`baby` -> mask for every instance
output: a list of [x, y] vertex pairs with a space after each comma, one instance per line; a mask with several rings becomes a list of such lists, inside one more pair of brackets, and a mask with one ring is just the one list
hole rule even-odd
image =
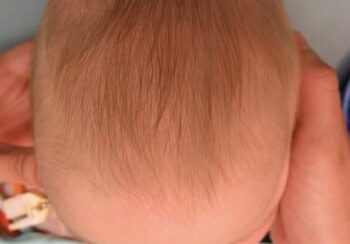
[[243, 1], [221, 0], [157, 0], [63, 1], [50, 0], [37, 41], [32, 85], [37, 174], [50, 201], [65, 224], [78, 238], [92, 243], [113, 244], [152, 244], [156, 243], [179, 244], [215, 244], [256, 243], [267, 233], [274, 217], [287, 178], [289, 153], [295, 118], [298, 82], [298, 61], [293, 32], [288, 22], [280, 0], [247, 0]]

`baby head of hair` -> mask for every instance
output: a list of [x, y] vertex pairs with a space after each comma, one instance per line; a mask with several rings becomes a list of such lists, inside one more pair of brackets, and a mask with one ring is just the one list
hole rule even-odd
[[115, 0], [102, 3], [83, 1], [78, 9], [75, 1], [50, 1], [38, 38], [33, 83], [35, 136], [39, 175], [49, 197], [62, 219], [78, 236], [96, 243], [205, 243], [226, 244], [252, 238], [260, 238], [275, 209], [283, 187], [294, 121], [297, 89], [298, 65], [293, 33], [288, 24], [281, 1], [261, 0], [234, 1], [186, 0]]

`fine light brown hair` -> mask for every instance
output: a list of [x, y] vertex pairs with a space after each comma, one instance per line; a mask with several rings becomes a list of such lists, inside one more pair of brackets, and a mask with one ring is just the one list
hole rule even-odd
[[[298, 72], [298, 65], [293, 33], [288, 23], [281, 0], [117, 0], [106, 2], [104, 6], [92, 4], [70, 10], [53, 1], [49, 4], [55, 5], [56, 17], [47, 16], [42, 23], [44, 27], [38, 37], [33, 86], [34, 95], [35, 135], [39, 144], [54, 148], [55, 153], [48, 155], [42, 147], [37, 150], [38, 158], [58, 162], [45, 166], [54, 169], [61, 168], [82, 172], [101, 188], [127, 195], [142, 196], [163, 196], [165, 200], [170, 194], [180, 198], [187, 196], [211, 199], [215, 199], [216, 188], [221, 184], [229, 184], [232, 178], [239, 177], [240, 167], [252, 167], [265, 161], [282, 160], [287, 150], [291, 137], [290, 110], [293, 106]], [[86, 155], [90, 162], [77, 162], [71, 159], [78, 153]]]

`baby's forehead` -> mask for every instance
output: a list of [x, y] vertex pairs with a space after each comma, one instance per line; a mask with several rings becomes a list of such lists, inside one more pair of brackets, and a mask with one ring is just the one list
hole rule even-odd
[[[34, 123], [39, 167], [50, 196], [65, 216], [69, 207], [62, 206], [62, 201], [70, 206], [70, 210], [80, 209], [67, 198], [75, 196], [77, 202], [86, 197], [87, 202], [91, 202], [96, 191], [103, 193], [103, 199], [110, 195], [114, 196], [112, 203], [133, 199], [135, 209], [151, 205], [150, 209], [180, 209], [192, 216], [202, 209], [215, 209], [215, 218], [245, 219], [240, 211], [231, 211], [227, 217], [222, 210], [251, 208], [251, 219], [261, 214], [259, 206], [264, 205], [276, 189], [276, 180], [280, 177], [283, 162], [287, 154], [292, 132], [296, 90], [297, 62], [293, 36], [278, 3], [268, 0], [239, 2], [235, 1], [206, 1], [200, 4], [213, 7], [207, 12], [190, 4], [191, 0], [178, 5], [173, 1], [158, 1], [163, 7], [152, 5], [150, 1], [134, 1], [132, 8], [127, 8], [123, 0], [112, 12], [101, 15], [87, 13], [86, 17], [92, 17], [85, 23], [69, 12], [55, 18], [48, 17], [42, 26], [50, 27], [50, 32], [42, 31], [38, 39], [36, 65], [33, 84], [34, 98]], [[78, 184], [89, 183], [80, 190]], [[51, 177], [59, 171], [61, 177]], [[101, 212], [101, 216], [108, 216], [107, 212]], [[112, 207], [105, 200], [106, 208]], [[56, 195], [54, 188], [62, 193]], [[69, 19], [72, 25], [65, 25]]]
[[[57, 190], [48, 196], [59, 210], [60, 215], [74, 232], [88, 240], [109, 240], [130, 241], [136, 239], [135, 244], [142, 241], [137, 238], [142, 236], [144, 241], [152, 240], [156, 243], [164, 243], [164, 236], [160, 233], [167, 233], [169, 240], [185, 239], [181, 243], [193, 243], [200, 238], [211, 239], [219, 235], [224, 241], [219, 243], [229, 243], [228, 241], [244, 239], [259, 230], [266, 232], [265, 226], [273, 214], [274, 203], [279, 196], [279, 187], [280, 168], [274, 170], [270, 167], [260, 167], [260, 171], [269, 172], [263, 175], [256, 172], [250, 173], [241, 171], [239, 176], [240, 180], [233, 185], [217, 189], [216, 196], [210, 203], [205, 199], [197, 198], [195, 194], [182, 199], [172, 199], [166, 206], [161, 192], [152, 196], [139, 195], [139, 198], [131, 198], [122, 193], [107, 194], [101, 187], [106, 181], [98, 185], [85, 175], [80, 174], [76, 171], [72, 172], [72, 176], [63, 175], [59, 177], [60, 185]], [[137, 235], [132, 233], [137, 230]], [[109, 184], [115, 184], [112, 180]], [[100, 241], [99, 243], [110, 243]], [[194, 205], [193, 201], [198, 201]]]
[[[42, 33], [38, 41], [35, 77], [33, 84], [34, 91], [36, 136], [39, 141], [38, 153], [47, 151], [48, 145], [57, 152], [52, 155], [63, 158], [55, 161], [66, 161], [67, 168], [85, 169], [87, 173], [103, 179], [109, 178], [115, 182], [112, 188], [144, 192], [157, 188], [160, 192], [164, 186], [170, 192], [189, 190], [186, 194], [215, 195], [215, 186], [226, 179], [231, 179], [237, 169], [273, 161], [277, 165], [284, 158], [291, 137], [293, 114], [293, 106], [297, 69], [293, 38], [290, 28], [284, 21], [278, 4], [272, 4], [269, 0], [253, 4], [218, 3], [218, 7], [225, 6], [236, 14], [212, 11], [210, 20], [207, 14], [186, 4], [180, 7], [171, 3], [164, 10], [154, 9], [154, 14], [149, 16], [144, 13], [153, 9], [151, 5], [143, 12], [145, 5], [136, 3], [133, 9], [123, 9], [123, 4], [110, 13], [94, 16], [100, 25], [96, 27], [93, 20], [84, 25], [68, 12], [52, 20], [48, 18], [45, 23], [52, 27], [49, 33]], [[239, 9], [249, 8], [255, 14], [243, 19]], [[277, 22], [269, 23], [265, 18], [268, 11]], [[72, 26], [62, 29], [70, 16]], [[81, 154], [90, 163], [81, 164]], [[160, 17], [165, 18], [160, 23], [156, 22]]]

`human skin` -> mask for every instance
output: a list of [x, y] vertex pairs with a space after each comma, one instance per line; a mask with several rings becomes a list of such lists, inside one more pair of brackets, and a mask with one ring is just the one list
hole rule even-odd
[[[77, 31], [73, 24], [78, 22], [81, 28], [91, 29], [88, 21], [94, 22], [95, 12], [90, 11], [84, 12], [84, 19], [74, 9], [68, 12], [58, 11], [57, 5], [51, 4], [49, 7], [40, 32], [38, 43], [35, 78], [33, 87], [36, 111], [36, 121], [35, 125], [38, 173], [48, 198], [67, 227], [83, 239], [95, 243], [177, 243], [202, 244], [255, 243], [259, 241], [268, 230], [267, 222], [271, 222], [283, 190], [285, 183], [289, 155], [288, 153], [290, 136], [294, 122], [295, 108], [286, 109], [286, 118], [290, 118], [288, 130], [288, 139], [284, 141], [284, 158], [278, 154], [278, 160], [263, 160], [258, 156], [254, 156], [253, 167], [247, 167], [242, 161], [234, 163], [239, 177], [231, 177], [232, 183], [215, 187], [215, 203], [208, 208], [195, 208], [200, 213], [185, 219], [176, 211], [176, 207], [181, 208], [187, 203], [181, 202], [173, 208], [167, 205], [166, 215], [147, 208], [149, 204], [153, 204], [157, 210], [161, 208], [157, 203], [157, 195], [150, 199], [143, 199], [139, 201], [118, 195], [118, 191], [108, 195], [89, 182], [88, 176], [93, 175], [96, 163], [89, 153], [82, 144], [68, 143], [66, 139], [58, 137], [66, 132], [57, 126], [57, 114], [50, 104], [49, 83], [53, 84], [58, 78], [47, 70], [55, 69], [56, 63], [49, 63], [62, 52], [62, 44], [59, 38], [65, 37], [79, 46], [85, 35], [80, 35], [71, 39], [69, 33]], [[87, 166], [92, 168], [85, 174], [81, 174], [79, 170], [63, 170], [71, 165]], [[266, 151], [266, 157], [270, 159], [272, 155], [276, 156], [281, 150], [276, 151], [273, 146], [267, 146]], [[66, 25], [62, 28], [54, 28], [60, 18], [69, 21], [72, 25]], [[100, 181], [94, 183], [99, 186], [107, 184], [119, 189], [115, 181]], [[272, 124], [266, 123], [270, 131], [271, 144], [276, 143], [275, 131], [271, 130]], [[268, 131], [256, 129], [263, 124], [256, 120], [250, 120], [253, 128], [261, 132]], [[50, 143], [60, 139], [65, 141], [58, 146]], [[185, 201], [196, 201], [191, 195]], [[162, 157], [163, 161], [171, 161], [167, 158]], [[203, 205], [204, 201], [199, 201], [198, 205]], [[295, 94], [297, 89], [291, 89]], [[99, 220], [97, 227], [95, 219]], [[286, 99], [286, 103], [293, 103]], [[187, 191], [184, 187], [180, 191]], [[105, 161], [100, 164], [109, 164]], [[72, 55], [76, 50], [71, 50]], [[273, 113], [279, 118], [279, 114]], [[288, 90], [288, 94], [293, 93]]]
[[[6, 156], [6, 162], [9, 163], [13, 160], [16, 161], [21, 158], [34, 159], [32, 148], [33, 146], [33, 137], [31, 129], [31, 120], [32, 116], [30, 106], [30, 96], [29, 81], [31, 74], [31, 69], [32, 49], [33, 45], [32, 41], [28, 41], [7, 52], [0, 56], [0, 144], [0, 150], [3, 152], [2, 157]], [[36, 166], [31, 163], [27, 164], [24, 159], [23, 166], [27, 176], [16, 174], [13, 172], [18, 172], [17, 163], [12, 164], [15, 168], [10, 169], [5, 167], [1, 167], [1, 181], [14, 181], [25, 182], [31, 185], [37, 185], [35, 177], [32, 167]]]
[[[31, 51], [33, 43], [27, 42], [3, 55], [1, 59], [1, 67], [3, 83], [3, 88], [12, 87], [1, 94], [1, 100], [10, 108], [15, 106], [16, 110], [3, 109], [0, 118], [8, 118], [7, 113], [9, 110], [13, 114], [10, 120], [3, 122], [8, 128], [1, 138], [7, 145], [2, 145], [2, 153], [0, 157], [1, 163], [1, 181], [19, 181], [31, 186], [41, 187], [37, 177], [35, 158], [33, 154], [33, 141], [31, 131], [29, 126], [19, 130], [17, 126], [9, 126], [15, 124], [21, 124], [26, 125], [31, 124], [31, 118], [29, 96], [29, 90], [23, 88], [29, 87]], [[231, 216], [230, 221], [224, 218], [219, 221], [230, 229], [236, 225], [237, 232], [231, 237], [240, 239], [239, 243], [253, 243], [258, 242], [267, 231], [275, 212], [272, 206], [276, 206], [281, 194], [286, 176], [283, 176], [279, 182], [272, 181], [263, 188], [272, 190], [263, 192], [268, 195], [266, 198], [272, 198], [271, 202], [261, 210], [253, 211], [254, 206], [263, 204], [266, 200], [257, 194], [242, 191], [240, 197], [244, 199], [239, 205], [234, 206], [245, 211], [237, 211], [237, 213], [242, 215]], [[95, 224], [85, 226], [81, 223], [93, 223], [93, 221], [81, 221], [82, 218], [76, 218], [80, 221], [71, 223], [72, 228], [80, 230], [82, 227], [87, 228], [96, 228]], [[246, 219], [248, 217], [250, 226], [238, 226], [236, 219]], [[204, 222], [209, 222], [217, 217], [215, 213], [209, 213]], [[111, 223], [106, 223], [105, 227], [100, 225], [101, 229], [108, 230], [108, 226], [112, 226], [116, 219], [110, 218]], [[257, 182], [250, 181], [249, 186], [255, 192]], [[277, 171], [269, 178], [274, 179], [279, 178], [280, 172]], [[82, 207], [75, 205], [70, 207], [75, 210], [75, 214], [79, 214], [77, 210]], [[102, 210], [116, 207], [103, 205], [103, 201], [101, 201]], [[205, 231], [210, 233], [221, 232], [223, 228], [215, 230]], [[72, 195], [82, 197], [82, 192], [73, 192]], [[55, 233], [62, 234], [61, 228], [52, 230]], [[75, 203], [79, 205], [80, 201], [78, 199], [67, 204]], [[230, 205], [226, 204], [226, 212], [229, 212]], [[142, 218], [136, 221], [142, 224]], [[227, 226], [227, 222], [232, 222], [231, 226]], [[141, 242], [145, 240], [133, 240], [136, 242]], [[81, 211], [81, 215], [89, 211]], [[254, 205], [248, 206], [250, 201]], [[87, 193], [83, 196], [90, 197]], [[78, 182], [82, 184], [86, 184], [86, 182]], [[237, 198], [237, 196], [232, 196], [233, 199]], [[107, 214], [102, 211], [101, 215]], [[248, 212], [252, 213], [249, 218]], [[13, 124], [12, 121], [19, 121]], [[68, 209], [64, 205], [63, 209]], [[280, 190], [275, 191], [276, 187]], [[245, 233], [244, 229], [248, 229]], [[15, 145], [16, 147], [8, 145]], [[81, 236], [85, 237], [83, 233]]]
[[[344, 230], [348, 230], [350, 225], [347, 220], [349, 215], [348, 166], [349, 157], [348, 148], [348, 139], [341, 113], [339, 98], [337, 91], [337, 81], [332, 70], [317, 58], [310, 49], [302, 45], [301, 54], [303, 69], [298, 127], [295, 137], [292, 150], [291, 172], [288, 179], [287, 188], [280, 206], [280, 210], [273, 231], [273, 237], [277, 243], [325, 243], [330, 241], [334, 243], [346, 243], [349, 238]], [[6, 147], [0, 155], [0, 179], [7, 180], [21, 181], [27, 183], [39, 185], [36, 175], [35, 159], [30, 149], [23, 150]], [[264, 222], [271, 222], [280, 197], [277, 189], [284, 185], [283, 180], [273, 183], [274, 187], [267, 187], [275, 189], [271, 193], [274, 199], [260, 216], [250, 216], [252, 224], [249, 231], [241, 236], [250, 236], [243, 242], [248, 243], [256, 243], [270, 226]], [[71, 228], [80, 229], [84, 219], [88, 213], [83, 210], [76, 223], [70, 219]], [[68, 204], [74, 203], [79, 205], [72, 206], [71, 210], [81, 208], [79, 202], [85, 197], [80, 194], [78, 199], [72, 199]], [[8, 144], [24, 146], [15, 140], [6, 139]], [[100, 212], [101, 217], [106, 217], [112, 220], [111, 212], [106, 213]], [[221, 233], [223, 227], [218, 225], [218, 229], [206, 230]], [[104, 202], [99, 211], [108, 208], [108, 203]], [[0, 99], [7, 99], [12, 93], [5, 93]], [[311, 155], [317, 161], [311, 161], [304, 155]], [[240, 211], [244, 214], [251, 210], [251, 206], [245, 206], [248, 211]], [[19, 71], [13, 72], [21, 74], [23, 67], [18, 66]], [[233, 225], [238, 222], [232, 220], [226, 223]], [[214, 220], [209, 213], [207, 221]], [[311, 204], [319, 208], [308, 208]], [[85, 228], [96, 228], [94, 224]], [[257, 187], [252, 181], [251, 188]], [[329, 143], [329, 138], [333, 138], [332, 143]], [[18, 112], [18, 118], [23, 119], [20, 115]], [[304, 184], [299, 185], [301, 179]], [[247, 218], [243, 214], [240, 218]], [[224, 217], [221, 221], [228, 221]], [[244, 210], [244, 201], [241, 206]], [[116, 219], [122, 216], [117, 214]], [[294, 216], [300, 216], [297, 220]], [[14, 82], [19, 79], [12, 79]], [[287, 212], [292, 210], [292, 214]]]
[[[203, 243], [207, 240], [216, 240], [215, 243], [257, 243], [268, 230], [276, 211], [275, 210], [285, 185], [289, 155], [286, 151], [285, 161], [280, 161], [275, 165], [261, 164], [248, 172], [240, 172], [244, 182], [237, 182], [235, 187], [222, 189], [218, 192], [219, 200], [215, 208], [202, 215], [195, 221], [184, 227], [182, 222], [174, 223], [176, 216], [156, 217], [139, 206], [133, 207], [130, 201], [126, 203], [116, 197], [112, 199], [101, 196], [96, 197], [95, 189], [77, 174], [66, 177], [62, 175], [49, 175], [43, 170], [37, 172], [36, 168], [44, 163], [33, 163], [34, 157], [29, 148], [25, 154], [19, 149], [7, 148], [9, 165], [7, 171], [23, 171], [26, 175], [25, 183], [30, 179], [32, 183], [37, 181], [36, 175], [40, 177], [44, 188], [50, 199], [67, 226], [84, 239], [99, 243], [109, 243], [119, 241], [123, 243], [164, 243], [171, 236], [177, 238], [172, 238], [174, 243]], [[54, 184], [52, 178], [60, 180], [64, 178], [67, 185], [80, 187], [65, 187], [61, 182], [59, 191], [49, 185]], [[95, 216], [90, 215], [91, 202], [99, 206], [94, 212]], [[88, 161], [92, 159], [80, 157], [75, 159], [70, 158], [70, 160]], [[97, 229], [93, 219], [102, 219]], [[161, 232], [166, 233], [169, 229], [170, 235], [161, 236]], [[128, 229], [121, 232], [124, 226], [128, 226]], [[290, 109], [290, 114], [294, 114], [294, 109]], [[142, 238], [142, 236], [150, 237], [148, 239]], [[41, 91], [45, 93], [45, 86]], [[129, 213], [122, 218], [124, 213]], [[62, 193], [62, 189], [68, 190]], [[289, 121], [291, 125], [294, 123]], [[266, 172], [266, 174], [259, 173]]]
[[[182, 236], [183, 240], [174, 240], [174, 243], [204, 243], [206, 238], [214, 238], [211, 236], [219, 236], [221, 240], [217, 243], [256, 243], [263, 237], [268, 230], [275, 214], [275, 210], [285, 185], [287, 168], [283, 167], [282, 172], [278, 168], [270, 171], [271, 176], [262, 175], [270, 180], [262, 186], [259, 179], [249, 176], [258, 172], [260, 168], [244, 176], [247, 180], [241, 190], [233, 192], [229, 189], [224, 189], [220, 195], [223, 199], [219, 208], [205, 214], [195, 225], [201, 234], [197, 234], [196, 239], [190, 239], [191, 232], [183, 233], [179, 225], [160, 218], [156, 221], [146, 222], [147, 215], [142, 209], [125, 207], [131, 203], [117, 205], [118, 199], [91, 198], [89, 191], [93, 189], [86, 181], [78, 179], [78, 175], [74, 175], [75, 181], [68, 184], [81, 186], [75, 191], [69, 191], [68, 201], [66, 193], [63, 195], [56, 191], [51, 195], [50, 200], [54, 202], [58, 208], [60, 215], [71, 229], [84, 239], [91, 240], [96, 243], [110, 243], [115, 236], [115, 224], [133, 226], [142, 230], [146, 224], [153, 225], [148, 234], [145, 232], [143, 236], [153, 235], [152, 240], [158, 243], [162, 242], [160, 231], [164, 226], [172, 231], [174, 236]], [[3, 163], [2, 179], [20, 181], [32, 185], [39, 185], [36, 171], [37, 165], [34, 161], [34, 156], [29, 148], [24, 151], [18, 148], [7, 147], [7, 167]], [[124, 243], [148, 243], [145, 239], [134, 239], [142, 237], [139, 229], [136, 234], [131, 233], [134, 229], [130, 228], [129, 233], [125, 232], [116, 236]], [[94, 220], [98, 216], [105, 221], [99, 223], [99, 233], [91, 234], [96, 227], [95, 222], [90, 219], [90, 205], [83, 205], [82, 202], [91, 202], [96, 201], [100, 207], [94, 211]], [[11, 62], [15, 59], [22, 59], [11, 51], [5, 56], [13, 57], [6, 62]], [[124, 217], [122, 222], [118, 220], [126, 213], [131, 213]], [[288, 155], [286, 155], [285, 163], [280, 165], [287, 165]], [[211, 223], [215, 223], [216, 229], [212, 228]], [[5, 161], [5, 152], [1, 158]], [[118, 206], [123, 210], [118, 212]], [[110, 209], [117, 209], [116, 211], [110, 211]], [[21, 113], [16, 114], [21, 118]], [[14, 140], [11, 144], [17, 144]], [[16, 87], [14, 81], [12, 86]], [[27, 55], [31, 54], [26, 50]]]
[[320, 243], [350, 243], [350, 164], [349, 139], [342, 112], [339, 91], [339, 84], [336, 73], [332, 68], [322, 61], [320, 57], [316, 54], [301, 35], [297, 34], [298, 45], [299, 43], [302, 69], [302, 77], [297, 125], [292, 147], [289, 178], [286, 190], [282, 199], [276, 221], [272, 229], [272, 236], [275, 243], [280, 244], [295, 243], [299, 244]]
[[31, 41], [28, 41], [1, 56], [0, 61], [0, 77], [1, 81], [0, 90], [1, 103], [0, 104], [0, 143], [7, 144], [15, 144], [18, 146], [32, 146], [33, 142], [31, 130], [30, 92], [28, 88], [30, 75], [31, 50], [33, 45]]

